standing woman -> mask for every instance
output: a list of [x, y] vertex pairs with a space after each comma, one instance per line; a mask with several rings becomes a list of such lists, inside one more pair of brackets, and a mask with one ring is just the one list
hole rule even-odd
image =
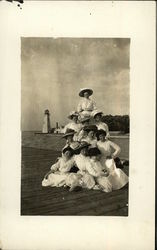
[[128, 176], [120, 169], [116, 167], [114, 159], [118, 156], [121, 150], [119, 146], [109, 140], [106, 140], [106, 132], [103, 130], [99, 130], [97, 133], [98, 140], [97, 145], [97, 146], [101, 153], [101, 157], [100, 161], [102, 165], [103, 169], [107, 170], [109, 174], [108, 179], [111, 183], [112, 185], [112, 189], [115, 190], [119, 189], [126, 185], [128, 182]]
[[97, 146], [101, 153], [101, 163], [104, 164], [107, 158], [111, 158], [114, 159], [119, 155], [121, 151], [120, 147], [116, 144], [109, 140], [106, 140], [106, 131], [101, 129], [99, 131], [98, 129], [96, 136], [97, 134], [97, 140], [98, 138], [97, 145]]
[[79, 113], [81, 117], [89, 117], [91, 116], [91, 112], [96, 109], [96, 104], [93, 100], [89, 98], [93, 93], [93, 90], [88, 88], [84, 88], [80, 90], [79, 95], [81, 98], [81, 99], [78, 105], [77, 110]]

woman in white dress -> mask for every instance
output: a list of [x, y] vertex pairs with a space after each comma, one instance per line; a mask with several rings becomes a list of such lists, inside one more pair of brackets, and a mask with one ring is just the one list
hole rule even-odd
[[99, 131], [101, 129], [106, 131], [106, 138], [109, 138], [110, 137], [108, 125], [105, 123], [101, 121], [103, 112], [99, 110], [94, 110], [92, 113], [92, 117], [94, 118], [95, 124], [97, 127]]
[[91, 112], [96, 109], [96, 103], [91, 99], [88, 97], [91, 96], [93, 94], [93, 90], [88, 88], [84, 88], [80, 90], [79, 95], [81, 98], [81, 99], [78, 105], [77, 110], [79, 113], [81, 117], [89, 117], [91, 116]]
[[63, 133], [66, 133], [68, 129], [71, 129], [75, 131], [76, 132], [75, 137], [78, 132], [79, 134], [80, 129], [81, 131], [82, 125], [78, 122], [78, 118], [79, 114], [75, 111], [73, 111], [69, 114], [68, 118], [72, 121], [66, 125], [63, 130]]
[[98, 130], [97, 135], [98, 139], [97, 146], [101, 153], [101, 157], [100, 161], [102, 165], [103, 169], [107, 170], [109, 173], [109, 174], [108, 178], [112, 185], [112, 189], [115, 190], [119, 189], [126, 185], [128, 182], [128, 176], [120, 169], [116, 167], [114, 159], [119, 155], [120, 151], [121, 151], [119, 146], [109, 140], [106, 140], [106, 132], [103, 130]]
[[100, 189], [105, 192], [111, 192], [112, 190], [112, 185], [107, 176], [108, 176], [108, 172], [103, 170], [102, 166], [100, 162], [100, 157], [101, 153], [99, 149], [97, 148], [90, 148], [88, 154], [89, 152], [90, 160], [87, 164], [86, 168], [90, 175], [91, 175], [95, 178], [95, 182], [99, 185], [97, 185], [92, 189]]
[[42, 182], [42, 186], [60, 187], [64, 186], [66, 184], [66, 180], [69, 174], [70, 174], [70, 170], [74, 165], [73, 149], [68, 146], [69, 147], [64, 148], [62, 152], [62, 157], [59, 157], [57, 162], [51, 166], [51, 170], [46, 174]]
[[69, 146], [73, 149], [74, 149], [79, 146], [79, 142], [75, 141], [74, 142], [74, 137], [76, 133], [75, 131], [71, 129], [67, 129], [66, 133], [61, 137], [65, 139], [66, 139], [66, 144], [63, 149], [67, 147], [68, 146]]
[[86, 169], [86, 167], [90, 159], [88, 156], [88, 150], [89, 144], [86, 142], [81, 142], [80, 146], [78, 147], [77, 151], [79, 151], [79, 154], [75, 155], [74, 158], [75, 164], [78, 168], [80, 170], [76, 173], [80, 176], [79, 177], [81, 176], [80, 185], [84, 188], [91, 189], [95, 186], [95, 182], [93, 176], [90, 175]]
[[81, 141], [82, 139], [82, 141], [87, 137], [88, 133], [88, 132], [84, 130], [85, 127], [89, 125], [90, 118], [86, 117], [80, 119], [80, 124], [81, 122], [82, 127], [79, 133], [78, 132], [77, 141]]
[[106, 140], [106, 131], [105, 131], [101, 129], [97, 131], [97, 137], [98, 141], [97, 142], [97, 146], [101, 153], [101, 162], [103, 165], [106, 160], [106, 158], [110, 158], [109, 157], [114, 159], [115, 158], [120, 154], [121, 150], [119, 146], [111, 141], [110, 140]]
[[83, 130], [87, 132], [87, 136], [81, 140], [84, 141], [85, 141], [90, 144], [89, 148], [96, 147], [97, 145], [97, 140], [96, 136], [97, 128], [95, 125], [88, 125], [90, 126], [85, 126]]

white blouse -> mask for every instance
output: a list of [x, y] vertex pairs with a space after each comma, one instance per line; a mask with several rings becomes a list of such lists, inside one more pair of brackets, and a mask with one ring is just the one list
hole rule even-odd
[[97, 146], [101, 153], [103, 157], [105, 157], [110, 156], [112, 152], [112, 148], [113, 149], [115, 150], [113, 154], [112, 155], [115, 157], [119, 154], [121, 150], [119, 146], [118, 145], [114, 143], [109, 140], [107, 140], [104, 142], [98, 141], [97, 144]]
[[77, 110], [78, 112], [85, 111], [92, 111], [96, 109], [96, 104], [92, 99], [82, 98], [81, 99], [78, 105]]
[[86, 166], [88, 163], [90, 159], [90, 158], [81, 154], [77, 155], [75, 155], [74, 158], [75, 163], [77, 167], [78, 167], [81, 172], [85, 172], [86, 170]]
[[87, 164], [86, 168], [89, 174], [90, 174], [95, 177], [98, 177], [104, 175], [104, 172], [102, 170], [102, 166], [100, 162], [98, 161], [93, 161], [91, 158], [90, 160]]
[[63, 157], [60, 157], [57, 163], [56, 163], [51, 166], [51, 170], [55, 171], [56, 172], [57, 170], [62, 173], [66, 173], [70, 171], [70, 170], [74, 165], [74, 157], [70, 158], [72, 159], [67, 160]]

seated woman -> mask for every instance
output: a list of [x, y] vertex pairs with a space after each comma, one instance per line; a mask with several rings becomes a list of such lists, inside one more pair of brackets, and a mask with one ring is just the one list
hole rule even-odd
[[58, 158], [58, 161], [54, 164], [51, 166], [51, 170], [46, 174], [42, 182], [42, 186], [60, 187], [65, 185], [67, 177], [68, 176], [71, 169], [74, 165], [74, 160], [73, 156], [74, 152], [72, 148], [68, 146], [69, 147], [64, 148], [62, 152], [62, 157]]
[[[101, 157], [100, 161], [102, 165], [103, 169], [107, 170], [109, 173], [109, 174], [108, 178], [112, 185], [112, 189], [115, 190], [119, 189], [126, 185], [128, 182], [128, 176], [120, 169], [116, 167], [114, 159], [115, 159], [120, 152], [120, 147], [116, 144], [110, 141], [105, 139], [106, 135], [106, 132], [103, 130], [98, 130], [97, 135], [98, 139], [97, 146], [101, 153]], [[114, 150], [113, 154], [112, 151], [112, 150]]]
[[97, 145], [97, 140], [96, 136], [97, 128], [95, 125], [88, 125], [90, 126], [86, 126], [82, 129], [86, 132], [87, 132], [87, 136], [81, 140], [85, 141], [90, 144], [90, 147], [89, 148], [98, 146]]
[[75, 131], [71, 129], [67, 129], [66, 133], [64, 133], [66, 134], [61, 137], [65, 139], [66, 139], [66, 144], [63, 149], [68, 146], [69, 146], [73, 149], [79, 146], [79, 142], [75, 141], [74, 140], [74, 135], [77, 133]]
[[111, 192], [112, 190], [112, 185], [107, 176], [108, 176], [108, 172], [107, 171], [103, 171], [102, 166], [100, 162], [100, 159], [101, 153], [99, 149], [95, 147], [96, 148], [93, 148], [89, 149], [89, 152], [90, 160], [87, 165], [86, 168], [90, 175], [92, 175], [95, 179], [96, 184], [98, 184], [92, 189], [100, 189], [105, 192]]
[[76, 133], [80, 131], [82, 127], [80, 123], [78, 123], [78, 118], [79, 114], [75, 111], [73, 111], [69, 114], [68, 118], [72, 121], [66, 125], [63, 130], [63, 133], [66, 133], [67, 131], [67, 129], [71, 129], [75, 131]]
[[87, 131], [84, 130], [85, 127], [89, 125], [90, 118], [86, 117], [80, 119], [80, 124], [81, 122], [82, 127], [77, 136], [77, 140], [79, 141], [83, 140], [82, 141], [86, 138], [88, 134]]
[[79, 95], [82, 99], [80, 101], [78, 105], [77, 110], [81, 117], [89, 117], [91, 116], [91, 112], [96, 109], [96, 103], [91, 99], [88, 97], [91, 96], [93, 94], [93, 90], [88, 88], [84, 88], [80, 90]]
[[110, 182], [112, 185], [112, 189], [115, 190], [121, 189], [123, 187], [128, 183], [129, 179], [127, 175], [119, 168], [116, 167], [114, 159], [107, 159], [105, 163], [106, 170], [110, 173], [109, 174], [108, 178]]
[[94, 119], [96, 127], [97, 125], [98, 130], [102, 129], [102, 130], [106, 131], [106, 138], [109, 138], [110, 137], [108, 125], [105, 123], [101, 121], [103, 112], [99, 110], [95, 110], [92, 112], [92, 116]]
[[77, 150], [77, 154], [74, 157], [74, 161], [76, 166], [78, 167], [79, 171], [77, 173], [80, 177], [81, 175], [80, 185], [84, 188], [91, 189], [95, 186], [95, 182], [93, 177], [87, 172], [86, 167], [90, 159], [89, 160], [88, 154], [88, 150], [89, 144], [86, 142], [81, 142], [81, 143]]

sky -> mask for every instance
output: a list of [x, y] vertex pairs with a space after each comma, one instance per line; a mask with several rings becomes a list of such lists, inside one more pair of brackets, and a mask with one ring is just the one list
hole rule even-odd
[[21, 131], [42, 130], [44, 112], [45, 108], [50, 110], [51, 127], [55, 127], [57, 121], [60, 125], [64, 125], [69, 122], [67, 117], [69, 112], [76, 109], [80, 99], [79, 94], [80, 88], [88, 87], [93, 89], [93, 95], [90, 97], [96, 102], [97, 108], [102, 110], [105, 115], [109, 114], [114, 115], [124, 115], [129, 114], [129, 97], [130, 81], [129, 77], [130, 69], [130, 40], [126, 38], [40, 38], [21, 38]]

